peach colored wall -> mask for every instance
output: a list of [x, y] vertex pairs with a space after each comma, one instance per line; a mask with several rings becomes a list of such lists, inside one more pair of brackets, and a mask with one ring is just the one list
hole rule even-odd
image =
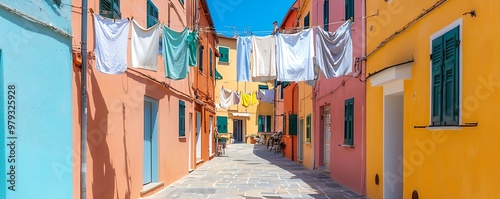
[[[147, 96], [158, 100], [158, 171], [159, 181], [168, 185], [188, 173], [188, 144], [185, 138], [179, 138], [178, 131], [178, 108], [179, 100], [184, 100], [186, 104], [186, 130], [190, 129], [189, 124], [189, 114], [193, 113], [194, 107], [190, 99], [193, 95], [190, 86], [194, 83], [193, 68], [185, 80], [178, 81], [166, 79], [162, 56], [158, 56], [158, 71], [135, 69], [140, 72], [166, 84], [170, 85], [170, 90], [129, 69], [124, 74], [116, 75], [108, 75], [98, 72], [95, 68], [95, 60], [93, 56], [94, 43], [93, 30], [93, 19], [91, 14], [88, 14], [88, 50], [90, 54], [88, 64], [88, 135], [87, 166], [87, 198], [139, 198], [142, 187], [143, 155], [143, 98]], [[74, 118], [73, 135], [75, 156], [73, 166], [79, 167], [80, 125], [80, 91], [81, 81], [79, 68], [74, 68], [73, 76]], [[142, 26], [146, 26], [146, 0], [130, 0], [121, 2], [122, 18], [133, 16]], [[171, 9], [171, 28], [178, 31], [184, 29], [181, 21], [186, 25], [186, 15], [184, 7], [179, 1], [172, 1], [181, 16], [180, 20]], [[81, 29], [81, 14], [73, 11], [73, 31], [74, 35], [73, 44], [74, 48], [80, 47]], [[153, 0], [159, 11], [159, 20], [167, 24], [168, 14], [167, 1]], [[80, 193], [80, 171], [75, 168], [74, 177], [74, 198], [78, 198]], [[95, 12], [99, 13], [99, 0], [90, 0], [89, 5]], [[81, 0], [75, 0], [72, 5], [81, 5]], [[174, 92], [174, 88], [184, 94]], [[131, 55], [129, 46], [128, 55]]]
[[[203, 46], [203, 59], [202, 61], [203, 69], [201, 72], [197, 66], [195, 69], [196, 83], [194, 84], [194, 88], [197, 92], [198, 98], [202, 103], [196, 103], [196, 109], [202, 113], [202, 121], [201, 156], [204, 163], [215, 155], [215, 141], [208, 132], [213, 131], [216, 123], [214, 98], [215, 74], [215, 67], [216, 59], [215, 55], [216, 45], [216, 40], [214, 32], [210, 31], [213, 29], [213, 24], [211, 21], [210, 16], [205, 15], [205, 13], [210, 13], [206, 1], [200, 0], [198, 4], [200, 13], [199, 16], [199, 26], [200, 34], [199, 47]], [[212, 50], [212, 76], [210, 76], [210, 50]], [[212, 153], [210, 153], [210, 147], [209, 142], [212, 142]], [[209, 118], [212, 118], [212, 125], [210, 128]], [[198, 62], [200, 61], [200, 57], [198, 57]], [[198, 164], [197, 167], [201, 165], [202, 164]]]
[[[322, 122], [322, 108], [326, 105], [330, 105], [331, 109], [331, 123], [332, 129], [330, 150], [330, 176], [343, 185], [361, 194], [365, 193], [365, 120], [365, 83], [356, 78], [352, 78], [352, 73], [344, 77], [325, 79], [321, 74], [314, 90], [314, 114], [313, 118], [319, 118], [312, 121], [314, 125], [313, 129], [317, 129], [320, 131], [314, 131], [313, 142], [318, 144], [314, 145], [315, 167], [322, 166], [324, 153], [322, 147], [324, 140]], [[364, 35], [364, 24], [362, 18], [365, 14], [364, 5], [366, 0], [354, 0], [355, 9], [354, 12], [354, 23], [352, 24], [353, 50], [354, 58], [364, 57], [365, 45], [363, 41]], [[344, 107], [345, 99], [354, 98], [354, 147], [345, 147], [341, 146], [344, 140]], [[341, 24], [345, 17], [345, 0], [329, 0], [329, 31], [334, 32]], [[323, 0], [313, 0], [312, 21], [311, 26], [323, 25]], [[364, 73], [364, 61], [360, 67]], [[353, 73], [355, 69], [353, 65]]]

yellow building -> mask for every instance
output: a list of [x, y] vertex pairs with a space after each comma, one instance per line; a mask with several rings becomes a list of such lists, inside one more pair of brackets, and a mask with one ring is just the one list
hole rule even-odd
[[388, 1], [367, 1], [366, 35], [367, 39], [367, 86], [366, 189], [368, 198], [416, 198], [460, 198], [498, 198], [500, 185], [500, 161], [497, 157], [500, 146], [496, 141], [500, 140], [500, 134], [496, 133], [498, 128], [498, 121], [495, 116], [500, 110], [497, 104], [500, 100], [500, 70], [496, 47], [500, 45], [498, 18], [500, 14], [497, 9], [500, 5], [500, 1], [426, 0], [390, 0]]
[[[298, 82], [299, 98], [298, 96], [299, 104], [299, 111], [298, 116], [299, 120], [298, 122], [299, 126], [298, 145], [298, 155], [299, 159], [305, 167], [309, 169], [313, 169], [313, 149], [312, 145], [313, 125], [313, 116], [312, 112], [313, 108], [312, 94], [313, 88], [305, 82]], [[314, 26], [312, 23], [313, 19], [312, 8], [312, 0], [307, 0], [300, 2], [299, 11], [297, 15], [300, 28], [305, 29]]]
[[[220, 136], [226, 138], [228, 144], [233, 137], [235, 143], [250, 142], [251, 138], [246, 138], [257, 135], [260, 133], [266, 132], [270, 133], [273, 132], [274, 110], [273, 103], [259, 102], [255, 105], [251, 105], [247, 107], [243, 106], [241, 99], [239, 105], [233, 105], [228, 109], [224, 109], [217, 105], [217, 112], [216, 110], [218, 132]], [[220, 55], [216, 64], [216, 69], [223, 79], [216, 81], [215, 98], [216, 105], [220, 101], [219, 97], [221, 87], [222, 88], [240, 93], [254, 93], [259, 89], [272, 89], [273, 87], [271, 83], [251, 82], [237, 82], [236, 79], [236, 43], [237, 39], [221, 36], [219, 38], [219, 46], [218, 48]]]

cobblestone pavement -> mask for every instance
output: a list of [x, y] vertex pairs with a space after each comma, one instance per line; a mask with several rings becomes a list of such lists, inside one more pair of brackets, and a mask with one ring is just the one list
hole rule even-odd
[[365, 198], [333, 181], [326, 173], [318, 171], [312, 171], [295, 162], [290, 161], [279, 154], [272, 153], [262, 145], [240, 144], [230, 144], [226, 150], [225, 155], [217, 157], [206, 163], [188, 175], [175, 182], [161, 191], [147, 198], [148, 199], [157, 199], [186, 198], [199, 199], [214, 198], [218, 199], [229, 198], [299, 198], [349, 199], [354, 198]]

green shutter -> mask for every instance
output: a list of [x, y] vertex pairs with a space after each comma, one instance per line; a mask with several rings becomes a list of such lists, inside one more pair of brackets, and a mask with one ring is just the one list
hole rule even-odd
[[210, 60], [210, 64], [209, 62], [210, 66], [210, 70], [209, 74], [210, 72], [210, 77], [213, 77], [213, 67], [212, 64], [213, 64], [212, 60], [213, 62], [212, 58], [213, 54], [212, 56], [212, 51], [211, 47], [209, 52]]
[[228, 63], [229, 61], [229, 48], [225, 47], [219, 47], [219, 54], [220, 52], [219, 62], [224, 62]]
[[185, 102], [181, 100], [179, 100], [179, 136], [181, 137], [185, 136]]
[[266, 117], [266, 132], [271, 132], [271, 116], [269, 115], [267, 116]]
[[443, 71], [442, 73], [443, 65], [443, 39], [444, 38], [440, 37], [433, 40], [432, 43], [432, 77], [431, 75], [432, 80], [431, 113], [431, 117], [432, 117], [431, 121], [433, 125], [440, 125], [442, 120], [441, 109], [442, 111], [442, 100], [441, 96], [442, 92], [442, 77]]
[[459, 27], [457, 27], [452, 30], [448, 32], [443, 36], [444, 48], [444, 59], [443, 82], [443, 101], [442, 106], [443, 110], [442, 114], [443, 120], [445, 125], [458, 125], [459, 107], [459, 73], [458, 69], [459, 61]]
[[228, 123], [228, 118], [224, 116], [217, 116], [217, 123], [218, 133], [227, 133], [228, 131], [228, 127], [227, 129]]
[[432, 81], [431, 112], [432, 120], [431, 118], [432, 125], [458, 125], [460, 108], [459, 101], [459, 41], [459, 27], [457, 27], [432, 41]]
[[289, 135], [297, 135], [297, 114], [291, 114], [290, 113], [288, 122], [289, 124]]
[[306, 120], [306, 142], [311, 142], [311, 115], [309, 115], [311, 114], [307, 115]]
[[353, 130], [354, 125], [353, 118], [354, 120], [353, 114], [354, 116], [354, 100], [352, 97], [351, 99], [347, 99], [345, 102], [345, 114], [344, 133], [344, 144], [349, 145], [353, 145], [353, 138], [354, 128]]
[[260, 115], [258, 117], [258, 132], [264, 132], [264, 130], [263, 117], [264, 116]]
[[323, 15], [324, 23], [324, 30], [328, 31], [329, 27], [329, 0], [325, 0], [324, 3]]
[[147, 28], [149, 28], [157, 24], [158, 22], [158, 10], [157, 8], [151, 0], [148, 0], [147, 3]]
[[352, 19], [353, 22], [354, 20], [354, 0], [345, 0], [345, 20]]
[[100, 7], [99, 14], [104, 17], [114, 19], [121, 19], [120, 4], [120, 0], [100, 0]]

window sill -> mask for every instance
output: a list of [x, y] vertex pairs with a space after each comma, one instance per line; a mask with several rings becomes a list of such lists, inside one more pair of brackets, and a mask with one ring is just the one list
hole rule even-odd
[[343, 144], [339, 144], [338, 146], [342, 147], [351, 148], [355, 148], [355, 145]]
[[476, 127], [478, 126], [478, 122], [468, 122], [470, 123], [466, 123], [458, 125], [436, 125], [418, 126], [414, 126], [414, 128], [423, 128], [431, 130], [460, 130], [464, 127]]

